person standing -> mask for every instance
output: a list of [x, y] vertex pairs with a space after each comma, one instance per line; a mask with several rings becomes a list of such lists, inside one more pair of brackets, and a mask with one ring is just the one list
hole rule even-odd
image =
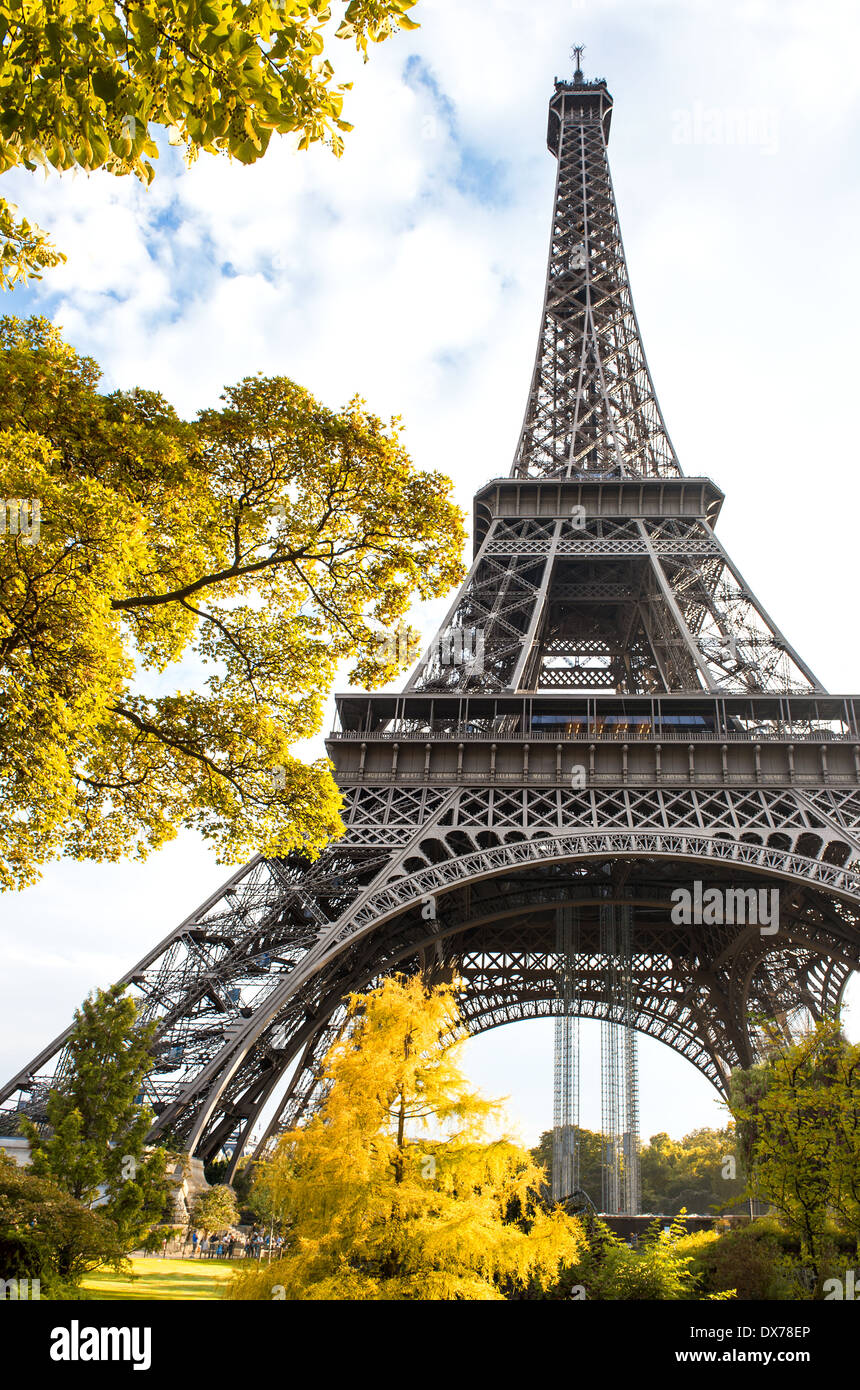
[[196, 1256], [198, 1243], [198, 1235], [196, 1229], [191, 1234], [192, 1258]]

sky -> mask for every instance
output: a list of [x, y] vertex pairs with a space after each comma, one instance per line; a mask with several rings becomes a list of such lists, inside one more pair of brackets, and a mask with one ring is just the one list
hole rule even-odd
[[[366, 66], [341, 42], [331, 45], [337, 75], [355, 82], [344, 112], [353, 125], [342, 160], [282, 139], [251, 169], [205, 156], [189, 169], [166, 144], [152, 188], [105, 176], [4, 174], [0, 190], [49, 232], [69, 259], [40, 283], [7, 295], [4, 313], [47, 315], [102, 366], [105, 386], [158, 388], [187, 416], [217, 403], [221, 389], [257, 371], [290, 376], [335, 408], [359, 392], [382, 417], [402, 415], [415, 464], [450, 474], [467, 513], [476, 487], [509, 472], [524, 409], [539, 327], [555, 168], [544, 141], [553, 77], [571, 75], [570, 46], [585, 43], [585, 76], [605, 77], [615, 99], [609, 153], [636, 308], [658, 396], [684, 472], [710, 476], [727, 493], [718, 533], [752, 588], [830, 691], [860, 690], [857, 619], [852, 617], [860, 494], [856, 437], [860, 92], [860, 9], [850, 0], [531, 0], [420, 0], [413, 13], [422, 27], [374, 49]], [[51, 864], [38, 885], [0, 901], [0, 1075], [7, 1077], [61, 1030], [87, 991], [115, 979], [228, 876], [197, 837], [184, 834], [143, 864]], [[492, 1031], [466, 1045], [467, 1070], [488, 1095], [508, 1095], [511, 1123], [528, 1143], [552, 1123], [552, 1022], [539, 1020]], [[711, 1085], [671, 1050], [647, 1038], [640, 1039], [642, 1134], [685, 1132], [726, 1119]], [[599, 1126], [598, 1028], [583, 1024], [583, 1125]], [[412, 620], [430, 638], [448, 599], [417, 610]]]

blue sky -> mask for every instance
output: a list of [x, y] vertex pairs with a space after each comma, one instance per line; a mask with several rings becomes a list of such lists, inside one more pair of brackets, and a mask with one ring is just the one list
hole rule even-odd
[[[46, 313], [103, 366], [106, 386], [158, 387], [187, 415], [216, 402], [222, 387], [258, 370], [292, 376], [333, 406], [360, 392], [379, 415], [402, 414], [417, 465], [449, 472], [468, 511], [475, 487], [511, 468], [538, 331], [554, 172], [544, 141], [553, 76], [570, 72], [569, 45], [584, 42], [586, 73], [606, 77], [615, 98], [610, 155], [636, 305], [657, 390], [684, 470], [711, 476], [728, 494], [719, 534], [768, 609], [831, 691], [860, 689], [860, 660], [851, 605], [856, 585], [856, 518], [860, 497], [854, 428], [857, 370], [860, 77], [856, 61], [860, 15], [847, 0], [810, 5], [792, 0], [598, 0], [546, 0], [525, 8], [512, 0], [418, 0], [419, 29], [379, 48], [365, 67], [337, 44], [336, 70], [356, 83], [345, 112], [355, 126], [342, 161], [280, 141], [251, 169], [204, 157], [189, 170], [168, 146], [151, 189], [105, 176], [4, 175], [2, 191], [51, 232], [70, 260], [36, 287], [7, 296], [5, 313]], [[0, 1070], [6, 1076], [62, 1028], [86, 990], [115, 978], [226, 876], [195, 837], [183, 836], [144, 865], [52, 865], [39, 886], [4, 900], [0, 933]], [[492, 1094], [510, 1094], [512, 1115], [529, 1141], [551, 1122], [551, 1024], [534, 1022], [491, 1033], [468, 1044], [472, 1075]], [[641, 1051], [644, 1134], [720, 1122], [712, 1089], [686, 1062], [645, 1039]], [[585, 1123], [598, 1121], [597, 1046], [586, 1029]], [[415, 615], [429, 638], [446, 602]]]

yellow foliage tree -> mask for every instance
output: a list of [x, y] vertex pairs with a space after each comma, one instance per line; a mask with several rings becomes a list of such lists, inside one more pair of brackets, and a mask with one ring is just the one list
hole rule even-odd
[[[105, 170], [116, 175], [133, 174], [148, 184], [154, 176], [156, 127], [166, 128], [191, 159], [202, 151], [226, 154], [248, 165], [264, 156], [273, 133], [297, 133], [302, 148], [321, 140], [341, 154], [342, 132], [351, 128], [342, 118], [343, 96], [350, 84], [337, 85], [325, 50], [331, 16], [329, 0], [102, 0], [0, 0], [0, 173], [16, 168]], [[0, 198], [0, 289], [65, 259], [25, 220], [16, 220], [14, 207]], [[368, 42], [380, 42], [399, 30], [419, 27], [407, 14], [416, 0], [350, 0], [335, 37], [353, 41], [366, 60]]]
[[500, 1103], [487, 1100], [474, 1091], [460, 1068], [460, 1043], [449, 1042], [459, 1018], [452, 985], [429, 988], [417, 977], [392, 977], [366, 995], [351, 997], [349, 1030], [330, 1050], [322, 1067], [326, 1099], [305, 1125], [283, 1136], [277, 1152], [260, 1175], [270, 1201], [293, 1224], [289, 1254], [266, 1269], [239, 1277], [229, 1296], [242, 1299], [334, 1300], [500, 1300], [536, 1279], [551, 1279], [585, 1247], [580, 1223], [557, 1208], [547, 1208], [539, 1194], [544, 1177], [527, 1152], [506, 1138], [489, 1138], [488, 1126], [501, 1115]]
[[[460, 578], [463, 525], [446, 477], [415, 470], [400, 441], [398, 422], [382, 423], [356, 398], [339, 412], [328, 409], [287, 378], [250, 377], [225, 393], [223, 409], [205, 411], [195, 423], [183, 422], [161, 396], [143, 390], [100, 395], [96, 362], [79, 357], [47, 320], [0, 320], [0, 499], [9, 499], [16, 526], [0, 536], [0, 887], [33, 882], [38, 865], [59, 854], [107, 861], [159, 847], [183, 825], [206, 835], [224, 861], [302, 849], [313, 855], [341, 831], [340, 796], [325, 758], [306, 766], [290, 746], [319, 732], [337, 664], [351, 659], [354, 682], [383, 683], [395, 678], [403, 645], [378, 640], [400, 625], [413, 599], [439, 596]], [[15, 499], [30, 499], [29, 533], [19, 525]]]

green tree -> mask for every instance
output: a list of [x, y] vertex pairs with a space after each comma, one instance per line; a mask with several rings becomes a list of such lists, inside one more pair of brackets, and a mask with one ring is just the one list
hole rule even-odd
[[[587, 1129], [578, 1129], [579, 1153], [579, 1186], [589, 1197], [597, 1209], [601, 1207], [602, 1184], [602, 1161], [603, 1139], [601, 1134]], [[546, 1175], [547, 1181], [551, 1183], [553, 1155], [553, 1130], [543, 1131], [538, 1144], [531, 1152], [533, 1159], [543, 1170]]]
[[699, 1128], [676, 1141], [664, 1133], [655, 1134], [641, 1151], [640, 1162], [643, 1210], [676, 1216], [681, 1210], [703, 1214], [725, 1210], [740, 1204], [745, 1190], [741, 1156], [738, 1152], [737, 1136], [732, 1125], [723, 1129]]
[[272, 1201], [280, 1204], [293, 1226], [289, 1253], [262, 1272], [240, 1276], [231, 1296], [246, 1299], [334, 1300], [499, 1300], [539, 1276], [550, 1278], [583, 1246], [581, 1225], [558, 1210], [546, 1211], [539, 1198], [541, 1175], [527, 1152], [505, 1139], [488, 1139], [486, 1126], [499, 1115], [499, 1105], [475, 1094], [459, 1068], [459, 1045], [443, 1045], [458, 1019], [452, 986], [427, 989], [419, 976], [390, 978], [367, 995], [351, 997], [349, 1032], [328, 1051], [322, 1073], [327, 1092], [321, 1106], [303, 1127], [284, 1135], [274, 1158], [264, 1165], [262, 1177]]
[[204, 1166], [204, 1174], [206, 1181], [210, 1186], [228, 1185], [234, 1190], [239, 1213], [239, 1223], [254, 1225], [264, 1214], [258, 1209], [254, 1198], [255, 1161], [252, 1155], [245, 1155], [240, 1161], [230, 1183], [226, 1185], [226, 1176], [231, 1162], [226, 1158], [210, 1159]]
[[143, 1245], [164, 1216], [171, 1200], [172, 1184], [167, 1172], [169, 1156], [163, 1148], [146, 1152], [146, 1138], [154, 1116], [140, 1104], [141, 1083], [153, 1064], [149, 1049], [153, 1026], [138, 1027], [135, 1001], [124, 996], [124, 986], [114, 986], [87, 999], [76, 1013], [68, 1045], [68, 1070], [59, 1087], [51, 1090], [46, 1107], [50, 1137], [43, 1137], [31, 1120], [21, 1120], [22, 1131], [30, 1141], [32, 1174], [46, 1179], [114, 1224], [121, 1247], [127, 1251]]
[[0, 1149], [0, 1270], [4, 1279], [38, 1279], [41, 1285], [40, 1297], [59, 1298], [74, 1296], [82, 1276], [94, 1269], [108, 1263], [118, 1270], [127, 1267], [126, 1252], [115, 1223], [99, 1209], [94, 1210], [73, 1197], [59, 1185], [22, 1169]]
[[[190, 160], [202, 151], [229, 155], [248, 165], [265, 155], [273, 133], [298, 133], [300, 148], [322, 140], [340, 155], [343, 131], [351, 128], [341, 115], [347, 85], [337, 85], [324, 47], [330, 18], [330, 0], [71, 0], [0, 0], [0, 173], [14, 168], [106, 170], [115, 175], [133, 174], [147, 184], [153, 179], [157, 127], [167, 128]], [[61, 259], [37, 230], [15, 220], [13, 206], [0, 199], [0, 288]], [[399, 29], [418, 28], [408, 15], [416, 0], [351, 0], [336, 37], [353, 40], [366, 59], [368, 42], [380, 42]]]
[[730, 1100], [749, 1170], [749, 1195], [770, 1204], [786, 1228], [799, 1239], [802, 1256], [820, 1287], [837, 1240], [840, 1222], [856, 1248], [860, 1238], [860, 1046], [847, 1043], [836, 1019], [824, 1019], [792, 1046], [774, 1044], [768, 1058], [753, 1070], [733, 1073]]
[[379, 639], [400, 627], [414, 597], [438, 597], [460, 578], [464, 531], [448, 478], [415, 470], [400, 441], [397, 421], [384, 425], [357, 398], [337, 413], [285, 378], [249, 378], [225, 392], [224, 405], [187, 424], [153, 391], [98, 393], [99, 370], [94, 360], [78, 356], [46, 319], [0, 320], [0, 497], [41, 499], [40, 535], [0, 537], [0, 885], [17, 888], [37, 878], [39, 865], [59, 855], [100, 860], [145, 856], [186, 826], [207, 836], [223, 861], [303, 850], [312, 856], [342, 830], [339, 793], [325, 757], [307, 765], [291, 753], [291, 744], [317, 734], [338, 664], [352, 660], [352, 680], [370, 684], [394, 679], [407, 644]]
[[204, 1230], [207, 1234], [214, 1231], [222, 1231], [237, 1224], [239, 1220], [239, 1211], [236, 1198], [236, 1194], [230, 1185], [220, 1184], [198, 1194], [193, 1201], [190, 1219], [190, 1225]]

